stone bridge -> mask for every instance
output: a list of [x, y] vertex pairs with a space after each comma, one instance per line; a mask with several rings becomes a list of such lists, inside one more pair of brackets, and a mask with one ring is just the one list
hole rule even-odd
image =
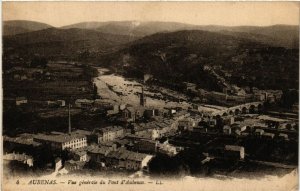
[[241, 114], [254, 113], [258, 111], [262, 110], [263, 106], [263, 102], [250, 102], [252, 103], [247, 103], [240, 105], [234, 106], [223, 110], [217, 111], [212, 113], [211, 116], [215, 117], [219, 115], [220, 116], [238, 115]]

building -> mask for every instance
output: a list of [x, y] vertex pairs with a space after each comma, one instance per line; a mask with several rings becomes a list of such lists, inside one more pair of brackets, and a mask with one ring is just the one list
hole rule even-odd
[[226, 134], [230, 135], [231, 133], [231, 127], [229, 126], [224, 126], [223, 129], [223, 133]]
[[87, 149], [87, 155], [89, 156], [90, 160], [90, 161], [100, 164], [105, 162], [105, 159], [109, 152], [113, 150], [111, 147], [94, 145], [93, 146], [89, 146]]
[[177, 147], [172, 145], [167, 142], [169, 141], [166, 141], [166, 142], [162, 144], [158, 143], [157, 146], [157, 151], [168, 155], [170, 156], [174, 156], [178, 154], [179, 152], [183, 150], [183, 148], [181, 147]]
[[262, 136], [265, 138], [273, 139], [275, 135], [274, 133], [264, 132]]
[[57, 100], [56, 102], [58, 103], [60, 107], [65, 107], [66, 105], [65, 100]]
[[85, 149], [75, 149], [71, 151], [72, 153], [72, 157], [74, 161], [79, 161], [86, 162], [88, 160], [87, 153]]
[[180, 111], [179, 111], [173, 114], [173, 119], [176, 120], [181, 120], [185, 118], [190, 116], [190, 113], [184, 110]]
[[254, 133], [256, 134], [254, 135], [262, 136], [264, 134], [264, 130], [262, 129], [256, 129]]
[[19, 106], [25, 104], [29, 103], [28, 102], [27, 98], [25, 97], [17, 97], [16, 100], [16, 105]]
[[10, 161], [18, 161], [29, 166], [30, 167], [34, 166], [33, 165], [34, 160], [32, 156], [28, 155], [27, 155], [24, 153], [21, 154], [13, 152], [14, 153], [11, 153], [7, 154], [7, 153], [3, 155], [3, 160]]
[[289, 139], [287, 134], [281, 133], [277, 136], [279, 136], [279, 138], [286, 140], [288, 140]]
[[188, 92], [190, 91], [191, 92], [196, 92], [197, 85], [193, 83], [185, 82], [184, 83], [185, 87]]
[[143, 153], [154, 154], [157, 150], [156, 151], [157, 146], [157, 142], [156, 141], [142, 138], [140, 139], [134, 139], [131, 143], [133, 144], [128, 145], [128, 150], [131, 150], [136, 152]]
[[69, 160], [65, 162], [64, 167], [67, 171], [72, 172], [72, 171], [81, 170], [84, 166], [86, 163], [87, 162], [81, 161]]
[[141, 107], [135, 108], [131, 106], [128, 106], [130, 107], [126, 107], [123, 111], [122, 109], [122, 119], [127, 122], [134, 122], [138, 119], [142, 117], [143, 117], [144, 112], [144, 108]]
[[154, 157], [151, 155], [129, 151], [125, 149], [121, 149], [117, 151], [111, 151], [106, 157], [106, 165], [109, 166], [116, 168], [123, 168], [127, 170], [133, 170], [135, 171], [144, 169], [142, 170], [144, 170], [148, 169], [148, 165], [149, 161]]
[[79, 108], [85, 109], [89, 109], [89, 108], [93, 107], [94, 102], [93, 100], [83, 99], [77, 99], [75, 102], [75, 106]]
[[65, 101], [63, 100], [52, 101], [48, 100], [47, 102], [46, 100], [47, 105], [51, 107], [65, 107], [66, 105], [65, 106]]
[[191, 131], [195, 125], [193, 123], [192, 119], [181, 119], [183, 120], [179, 120], [178, 123], [178, 131], [187, 131], [185, 130]]
[[150, 108], [145, 108], [144, 112], [144, 116], [148, 118], [159, 116], [163, 116], [163, 115], [158, 109]]
[[232, 145], [225, 145], [225, 156], [230, 157], [237, 157], [241, 159], [244, 159], [245, 157], [245, 151], [244, 147], [240, 146]]
[[74, 132], [73, 132], [69, 134], [49, 134], [51, 135], [45, 134], [38, 134], [34, 136], [33, 140], [35, 141], [49, 146], [53, 149], [63, 150], [68, 149], [75, 149], [82, 148], [87, 146], [87, 139], [86, 135]]
[[94, 129], [94, 130], [91, 135], [91, 136], [94, 141], [95, 142], [99, 144], [99, 143], [112, 141], [116, 139], [124, 136], [124, 129], [120, 126], [109, 126], [104, 128], [98, 129]]
[[223, 117], [222, 116], [224, 125], [230, 125], [234, 124], [235, 120], [235, 118], [231, 116], [227, 116], [229, 117]]
[[57, 158], [54, 160], [55, 166], [55, 171], [59, 171], [62, 167], [62, 165], [63, 167], [61, 158]]

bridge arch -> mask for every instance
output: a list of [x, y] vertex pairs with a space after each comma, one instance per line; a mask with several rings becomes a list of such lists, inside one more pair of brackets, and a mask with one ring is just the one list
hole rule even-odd
[[224, 116], [228, 116], [228, 114], [229, 113], [225, 112], [221, 115]]
[[251, 113], [251, 114], [255, 113], [256, 108], [255, 105], [250, 105], [249, 109], [249, 113]]
[[249, 109], [245, 106], [243, 107], [242, 108], [242, 114], [244, 114], [248, 113]]
[[239, 115], [241, 112], [241, 110], [237, 108], [238, 109], [235, 109], [234, 113], [235, 115]]
[[258, 104], [257, 107], [258, 111], [262, 111], [263, 109], [263, 105], [262, 104]]

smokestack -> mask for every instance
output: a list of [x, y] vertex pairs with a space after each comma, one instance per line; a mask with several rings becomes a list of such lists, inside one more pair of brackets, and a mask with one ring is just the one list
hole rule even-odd
[[145, 102], [146, 102], [144, 95], [143, 85], [142, 87], [141, 85], [142, 89], [142, 92], [140, 96], [140, 104], [141, 106], [145, 106]]
[[68, 113], [68, 130], [69, 136], [71, 133], [71, 115], [70, 108], [70, 104], [69, 102]]

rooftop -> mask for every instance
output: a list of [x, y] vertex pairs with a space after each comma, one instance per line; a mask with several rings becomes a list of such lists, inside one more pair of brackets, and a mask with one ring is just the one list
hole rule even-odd
[[127, 160], [126, 159], [130, 160], [137, 161], [141, 162], [142, 161], [148, 156], [147, 154], [139, 153], [134, 152], [122, 149], [117, 151], [112, 151], [106, 156], [112, 158]]
[[79, 133], [81, 132], [73, 132], [69, 135], [70, 134], [38, 134], [33, 137], [36, 139], [48, 141], [59, 143], [63, 143], [71, 141], [75, 139], [85, 138], [87, 136], [84, 134]]
[[109, 127], [99, 128], [96, 129], [92, 132], [95, 133], [102, 133], [112, 131], [118, 131], [123, 129], [123, 127], [119, 126], [107, 126]]
[[13, 137], [3, 136], [3, 141], [12, 142], [20, 144], [27, 145], [40, 146], [41, 144], [33, 140], [34, 135], [32, 134], [22, 134], [17, 137]]
[[109, 152], [111, 149], [112, 148], [105, 146], [89, 146], [87, 149], [88, 152], [97, 154], [101, 154], [106, 155], [108, 151]]
[[239, 151], [245, 147], [234, 145], [225, 145], [225, 150], [235, 151]]

